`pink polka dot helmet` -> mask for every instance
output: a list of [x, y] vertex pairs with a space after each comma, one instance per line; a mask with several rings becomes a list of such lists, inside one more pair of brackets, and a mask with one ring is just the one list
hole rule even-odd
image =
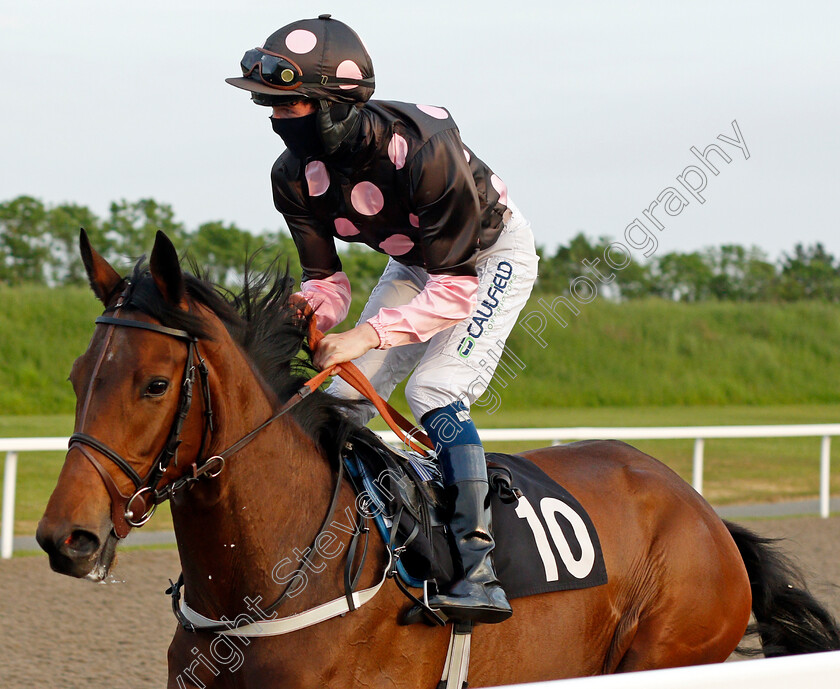
[[344, 103], [360, 103], [368, 101], [373, 93], [375, 85], [372, 61], [359, 36], [347, 25], [324, 14], [317, 18], [297, 21], [282, 27], [267, 38], [263, 46], [247, 51], [241, 60], [242, 76], [225, 79], [227, 83], [251, 92], [256, 103], [265, 105], [304, 97]]

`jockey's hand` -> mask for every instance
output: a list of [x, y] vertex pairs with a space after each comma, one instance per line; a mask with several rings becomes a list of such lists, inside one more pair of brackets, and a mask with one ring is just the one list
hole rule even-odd
[[344, 333], [326, 335], [319, 343], [314, 353], [313, 362], [318, 369], [323, 370], [332, 366], [354, 360], [380, 344], [379, 336], [369, 323], [364, 323]]
[[303, 318], [313, 313], [312, 308], [305, 297], [300, 293], [295, 293], [290, 296], [288, 301], [289, 305], [296, 309], [298, 318]]

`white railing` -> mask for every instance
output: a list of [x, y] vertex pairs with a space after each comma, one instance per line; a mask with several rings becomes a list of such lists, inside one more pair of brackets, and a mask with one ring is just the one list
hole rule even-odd
[[[644, 440], [663, 439], [694, 439], [692, 485], [701, 495], [703, 490], [704, 456], [704, 440], [714, 438], [770, 438], [793, 437], [821, 437], [819, 514], [825, 519], [830, 515], [830, 437], [840, 435], [840, 424], [808, 424], [801, 425], [654, 427], [611, 427], [538, 428], [502, 429], [479, 429], [482, 442], [550, 440], [554, 445], [566, 441], [591, 439]], [[399, 438], [391, 431], [380, 431], [380, 435], [388, 442], [399, 444]]]
[[43, 438], [0, 438], [0, 452], [6, 452], [4, 471], [2, 514], [2, 523], [0, 523], [0, 558], [5, 559], [11, 558], [13, 550], [14, 524], [14, 514], [18, 453], [28, 451], [59, 451], [67, 449], [69, 438], [57, 437], [47, 437]]
[[786, 657], [630, 673], [624, 674], [495, 687], [498, 689], [673, 689], [677, 687], [684, 689], [787, 689], [793, 687], [831, 687], [840, 675], [840, 651]]
[[[559, 445], [562, 441], [589, 439], [649, 440], [654, 439], [694, 439], [692, 486], [702, 494], [704, 465], [704, 440], [712, 438], [746, 438], [821, 437], [819, 514], [826, 519], [830, 515], [830, 440], [832, 436], [840, 436], [840, 424], [810, 424], [804, 425], [755, 426], [635, 427], [520, 428], [516, 429], [481, 429], [480, 435], [483, 442], [545, 440]], [[52, 437], [48, 438], [0, 438], [0, 453], [6, 452], [3, 489], [2, 522], [0, 529], [0, 558], [11, 558], [13, 547], [14, 509], [18, 452], [66, 450], [68, 438]], [[389, 431], [379, 433], [388, 442], [400, 443], [395, 434]]]

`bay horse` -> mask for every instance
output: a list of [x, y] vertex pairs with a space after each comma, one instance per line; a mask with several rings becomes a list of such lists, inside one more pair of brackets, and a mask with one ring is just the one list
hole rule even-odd
[[[170, 498], [187, 604], [210, 620], [259, 620], [268, 617], [267, 605], [287, 591], [279, 610], [284, 615], [302, 613], [344, 593], [343, 558], [351, 538], [350, 529], [334, 529], [327, 546], [311, 547], [326, 514], [348, 515], [356, 497], [347, 480], [335, 482], [339, 454], [352, 428], [340, 401], [317, 391], [281, 413], [304, 379], [297, 365], [309, 325], [291, 300], [289, 279], [264, 274], [234, 297], [183, 271], [175, 247], [159, 232], [149, 262], [124, 280], [91, 246], [83, 230], [79, 244], [92, 289], [105, 306], [86, 352], [76, 360], [70, 377], [77, 397], [75, 432], [60, 475], [36, 534], [55, 572], [101, 581], [110, 571], [119, 539], [146, 519], [156, 496]], [[809, 594], [786, 559], [766, 541], [740, 527], [721, 521], [701, 496], [662, 463], [622, 442], [588, 441], [521, 453], [575, 495], [592, 517], [603, 548], [609, 583], [593, 588], [515, 599], [513, 618], [499, 625], [477, 625], [472, 640], [470, 687], [718, 662], [724, 661], [742, 640], [752, 608], [766, 655], [840, 648], [840, 632], [828, 612]], [[409, 603], [390, 579], [365, 606], [287, 635], [243, 639], [177, 627], [168, 652], [169, 687], [436, 687], [447, 650], [449, 630], [425, 625], [400, 626], [397, 618]], [[374, 587], [390, 564], [388, 550], [374, 547], [361, 572], [360, 587]]]

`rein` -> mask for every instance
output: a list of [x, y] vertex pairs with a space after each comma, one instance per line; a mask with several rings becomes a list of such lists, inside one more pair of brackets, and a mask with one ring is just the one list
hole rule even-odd
[[[353, 387], [372, 403], [389, 426], [408, 448], [425, 456], [429, 454], [427, 450], [434, 450], [434, 444], [431, 440], [423, 431], [412, 424], [377, 393], [373, 386], [364, 374], [351, 362], [346, 362], [334, 366], [328, 370], [323, 371], [304, 384], [314, 391], [331, 375], [337, 375]], [[309, 342], [311, 348], [315, 349], [324, 335], [315, 325], [316, 321], [313, 313], [310, 322]], [[414, 438], [420, 441], [421, 445], [415, 442]]]
[[[131, 528], [141, 526], [149, 520], [159, 504], [204, 478], [215, 478], [220, 475], [228, 458], [252, 442], [258, 434], [320, 387], [329, 376], [338, 375], [371, 401], [389, 425], [409, 448], [424, 455], [429, 453], [413, 440], [416, 438], [432, 450], [433, 444], [426, 434], [414, 426], [377, 393], [370, 382], [353, 363], [347, 362], [324, 370], [311, 378], [268, 419], [217, 455], [201, 460], [207, 442], [214, 428], [208, 368], [198, 349], [198, 340], [187, 332], [157, 324], [117, 317], [123, 300], [121, 295], [113, 316], [99, 316], [95, 323], [111, 326], [92, 375], [84, 407], [86, 413], [94, 379], [103, 360], [115, 327], [131, 327], [159, 333], [187, 342], [187, 355], [177, 409], [166, 442], [146, 476], [142, 478], [125, 458], [99, 439], [80, 431], [69, 437], [69, 448], [77, 448], [95, 467], [111, 497], [113, 530], [118, 539], [125, 538]], [[358, 522], [350, 546], [354, 553], [360, 534], [366, 535], [363, 555], [353, 576], [353, 556], [349, 554], [345, 571], [345, 596], [311, 610], [276, 621], [264, 635], [287, 633], [351, 611], [373, 598], [388, 577], [396, 573], [395, 554], [388, 547], [389, 560], [379, 584], [363, 591], [354, 591], [363, 567], [367, 550], [368, 523], [357, 507]], [[196, 368], [201, 381], [205, 420], [197, 461], [190, 465], [190, 472], [161, 488], [159, 484], [173, 459], [176, 463], [181, 431], [191, 408]], [[236, 634], [229, 623], [209, 619], [190, 609], [181, 598], [183, 575], [169, 587], [174, 614], [184, 629]], [[337, 479], [325, 519], [295, 574], [309, 564], [309, 553], [316, 552], [315, 545], [330, 523], [336, 509], [344, 474], [344, 463], [339, 460]], [[132, 482], [136, 490], [130, 497], [123, 494], [110, 474], [93, 455], [88, 448], [111, 460]], [[310, 314], [309, 346], [315, 349], [324, 335], [315, 327], [315, 315]], [[293, 576], [284, 591], [264, 612], [273, 613], [289, 595], [295, 578]], [[135, 519], [135, 507], [141, 507], [140, 517]], [[257, 630], [240, 631], [246, 636]], [[82, 427], [86, 417], [83, 413]]]

